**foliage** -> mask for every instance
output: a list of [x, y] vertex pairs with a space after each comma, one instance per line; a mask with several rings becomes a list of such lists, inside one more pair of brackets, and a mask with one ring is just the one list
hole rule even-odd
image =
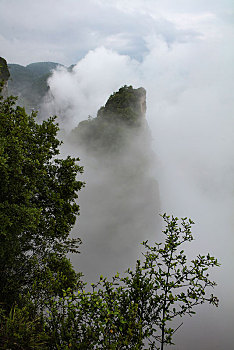
[[[105, 107], [101, 107], [98, 112], [97, 116], [99, 117], [110, 119], [116, 119], [124, 121], [128, 126], [128, 124], [132, 125], [136, 124], [137, 125], [145, 110], [143, 111], [141, 105], [141, 99], [145, 100], [146, 93], [144, 88], [135, 89], [134, 90], [132, 86], [128, 86], [124, 85], [126, 86], [121, 87], [118, 92], [113, 93], [109, 98], [105, 105]], [[143, 108], [145, 109], [145, 104]]]
[[[10, 97], [6, 99], [0, 98], [0, 274], [0, 345], [2, 349], [26, 350], [37, 349], [66, 350], [129, 349], [133, 350], [152, 349], [163, 350], [165, 344], [172, 344], [174, 334], [177, 328], [176, 319], [185, 315], [193, 316], [195, 306], [207, 302], [217, 306], [219, 300], [212, 294], [208, 295], [209, 288], [215, 287], [215, 282], [211, 281], [206, 269], [219, 265], [215, 257], [199, 255], [189, 263], [180, 245], [193, 240], [191, 232], [192, 220], [182, 219], [180, 226], [178, 218], [162, 215], [166, 225], [164, 232], [166, 242], [150, 246], [147, 242], [143, 242], [146, 252], [142, 263], [139, 259], [134, 270], [129, 269], [123, 277], [116, 274], [111, 281], [101, 276], [99, 281], [92, 285], [92, 291], [87, 291], [74, 270], [67, 256], [68, 252], [76, 252], [80, 243], [79, 239], [70, 239], [69, 234], [80, 208], [76, 202], [78, 192], [84, 184], [77, 179], [77, 174], [83, 171], [74, 158], [58, 159], [60, 141], [56, 138], [58, 127], [53, 117], [39, 124], [35, 122], [36, 114], [27, 115], [23, 108], [15, 106], [16, 98]], [[97, 116], [107, 123], [102, 109], [102, 116]], [[132, 88], [123, 87], [128, 93]], [[86, 123], [93, 123], [92, 118]]]
[[40, 299], [61, 293], [62, 288], [75, 287], [78, 281], [79, 274], [75, 273], [70, 262], [66, 257], [67, 252], [76, 251], [80, 243], [79, 239], [70, 239], [69, 234], [80, 208], [76, 202], [77, 193], [84, 184], [76, 179], [77, 173], [84, 171], [77, 163], [78, 159], [71, 158], [59, 159], [54, 158], [59, 154], [60, 141], [56, 137], [58, 126], [55, 122], [55, 118], [51, 118], [38, 125], [35, 120], [36, 114], [27, 115], [23, 107], [15, 107], [16, 98], [12, 97], [6, 99], [0, 98], [0, 190], [1, 194], [0, 205], [0, 278], [1, 282], [0, 301], [4, 307], [9, 308], [16, 302], [20, 303], [30, 294], [32, 299], [34, 291], [39, 303], [44, 302]]
[[26, 306], [20, 308], [15, 305], [7, 316], [6, 313], [3, 309], [0, 309], [0, 349], [23, 350], [44, 350], [48, 349], [48, 337], [45, 331], [45, 325], [42, 317], [32, 317], [29, 308]]
[[0, 81], [3, 80], [3, 81], [7, 81], [10, 75], [7, 64], [6, 60], [4, 58], [0, 57]]
[[207, 289], [215, 286], [215, 282], [209, 279], [208, 268], [219, 265], [216, 259], [210, 255], [204, 256], [199, 255], [188, 265], [186, 256], [180, 246], [184, 243], [192, 241], [191, 226], [193, 222], [185, 218], [181, 220], [181, 226], [178, 225], [178, 219], [163, 215], [166, 224], [164, 245], [156, 243], [152, 248], [147, 242], [142, 242], [146, 250], [143, 262], [137, 261], [136, 267], [133, 271], [129, 269], [124, 277], [114, 276], [111, 282], [101, 276], [99, 281], [96, 285], [92, 285], [93, 291], [88, 293], [84, 290], [74, 293], [68, 289], [60, 299], [53, 299], [48, 306], [49, 311], [48, 328], [51, 338], [51, 349], [148, 349], [163, 349], [165, 344], [172, 344], [172, 340], [175, 329], [168, 324], [179, 316], [193, 315], [195, 306], [207, 302], [217, 306], [219, 300], [212, 294], [207, 296]]

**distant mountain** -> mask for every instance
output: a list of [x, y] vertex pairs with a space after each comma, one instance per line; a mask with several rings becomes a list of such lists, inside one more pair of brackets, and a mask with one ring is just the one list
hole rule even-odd
[[13, 95], [18, 96], [18, 103], [25, 106], [28, 113], [33, 109], [38, 110], [43, 99], [47, 92], [49, 88], [47, 82], [48, 79], [51, 74], [52, 70], [57, 68], [58, 66], [62, 66], [61, 64], [53, 62], [38, 62], [36, 63], [32, 63], [26, 66], [27, 67], [17, 64], [8, 64], [9, 69], [10, 73], [10, 77], [8, 85], [8, 89], [9, 93]]
[[38, 62], [36, 63], [32, 63], [26, 66], [26, 69], [31, 72], [34, 76], [43, 77], [41, 76], [46, 75], [50, 73], [51, 73], [52, 70], [57, 68], [58, 66], [62, 66], [61, 64], [52, 62]]

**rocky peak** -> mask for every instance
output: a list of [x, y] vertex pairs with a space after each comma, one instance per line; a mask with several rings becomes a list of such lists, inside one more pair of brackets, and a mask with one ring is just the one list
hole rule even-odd
[[102, 117], [109, 120], [121, 120], [128, 124], [133, 124], [138, 123], [141, 119], [145, 117], [146, 109], [146, 90], [142, 87], [135, 89], [131, 86], [127, 86], [125, 85], [119, 89], [119, 91], [112, 94], [107, 101], [104, 107], [101, 107], [98, 112], [98, 117]]
[[125, 85], [111, 95], [108, 99], [105, 105], [100, 108], [95, 119], [90, 118], [87, 120], [80, 122], [78, 126], [71, 132], [71, 141], [85, 148], [89, 153], [102, 155], [105, 156], [108, 154], [118, 153], [120, 154], [136, 142], [136, 138], [141, 139], [145, 143], [148, 138], [148, 128], [145, 116], [146, 110], [146, 90], [142, 87], [135, 89], [131, 86], [127, 86]]

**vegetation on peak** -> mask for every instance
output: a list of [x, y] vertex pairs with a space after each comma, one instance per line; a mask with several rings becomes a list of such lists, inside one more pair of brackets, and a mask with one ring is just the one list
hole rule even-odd
[[105, 105], [105, 107], [101, 107], [98, 112], [97, 116], [110, 119], [118, 119], [130, 124], [136, 123], [139, 119], [145, 115], [146, 107], [146, 93], [145, 89], [141, 87], [142, 88], [135, 89], [131, 86], [124, 85], [126, 86], [121, 87], [118, 92], [115, 92], [110, 96]]
[[145, 125], [146, 99], [146, 92], [144, 88], [135, 89], [131, 86], [125, 85], [111, 95], [104, 106], [103, 106], [98, 110], [96, 119], [89, 117], [88, 120], [82, 121], [71, 133], [71, 139], [73, 143], [80, 144], [84, 146], [89, 151], [103, 153], [117, 151], [126, 143], [128, 136], [127, 134], [132, 130], [139, 130], [141, 126]]

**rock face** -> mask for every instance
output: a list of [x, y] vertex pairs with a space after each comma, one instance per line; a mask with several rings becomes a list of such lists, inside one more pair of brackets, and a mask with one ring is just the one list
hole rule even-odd
[[72, 131], [70, 139], [77, 149], [78, 154], [84, 167], [84, 174], [87, 185], [80, 195], [81, 215], [79, 219], [79, 234], [83, 242], [82, 253], [79, 259], [79, 263], [75, 262], [83, 272], [93, 279], [99, 274], [108, 274], [123, 270], [136, 261], [140, 247], [140, 243], [144, 240], [156, 239], [156, 232], [159, 227], [159, 221], [160, 201], [155, 169], [151, 166], [155, 163], [155, 155], [151, 148], [151, 136], [145, 116], [146, 112], [146, 92], [144, 88], [134, 89], [130, 86], [124, 86], [117, 92], [111, 95], [104, 107], [100, 107], [96, 118], [83, 121]]

